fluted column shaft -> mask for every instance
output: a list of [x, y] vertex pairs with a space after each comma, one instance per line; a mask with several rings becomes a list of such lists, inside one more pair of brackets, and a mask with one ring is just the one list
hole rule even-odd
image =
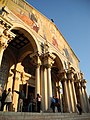
[[74, 105], [74, 103], [72, 91], [71, 81], [69, 79], [68, 81], [68, 88], [70, 100], [71, 106], [70, 104], [71, 108], [71, 111], [74, 112], [75, 112]]
[[70, 106], [69, 93], [68, 92], [67, 79], [66, 73], [67, 72], [63, 71], [59, 74], [61, 74], [61, 80], [63, 92], [63, 95], [64, 99], [63, 97], [64, 107], [64, 112], [70, 112], [71, 111]]
[[44, 98], [45, 99], [42, 98], [44, 102], [43, 101], [44, 105], [44, 110], [46, 111], [50, 109], [51, 100], [52, 94], [52, 88], [51, 75], [51, 67], [54, 62], [54, 60], [55, 56], [53, 54], [47, 53], [45, 55], [44, 53], [43, 66], [43, 70], [44, 74], [43, 75], [44, 77], [42, 83], [42, 87], [43, 85], [42, 90], [42, 94]]
[[76, 98], [74, 84], [73, 85], [74, 77], [74, 71], [75, 70], [72, 69], [68, 70], [67, 74], [68, 73], [67, 77], [68, 75], [68, 86], [69, 94], [71, 105], [72, 112], [75, 112], [76, 111], [75, 107], [76, 108], [75, 104]]
[[77, 111], [76, 104], [77, 106], [77, 100], [75, 88], [74, 83], [74, 81], [71, 82], [73, 91], [74, 99], [74, 104], [75, 102], [74, 106], [75, 104], [74, 108], [75, 106], [75, 111]]
[[36, 69], [36, 74], [35, 78], [36, 86], [36, 95], [37, 93], [40, 94], [40, 64], [37, 64]]
[[37, 52], [36, 52], [32, 54], [31, 53], [30, 58], [32, 58], [34, 62], [36, 67], [35, 76], [35, 96], [36, 98], [37, 94], [41, 95], [41, 78], [42, 80], [44, 79], [40, 77], [42, 77], [43, 73], [42, 75], [43, 70], [43, 66], [40, 70], [41, 64], [40, 54]]
[[70, 103], [69, 98], [68, 89], [66, 80], [65, 80], [61, 83], [63, 84], [63, 88], [64, 98], [64, 106], [65, 112], [70, 112], [71, 111], [70, 107]]
[[44, 101], [45, 107], [45, 111], [49, 110], [48, 109], [48, 92], [49, 92], [48, 88], [48, 84], [46, 83], [48, 83], [47, 78], [47, 68], [44, 68], [44, 99], [45, 103]]
[[87, 108], [86, 97], [85, 95], [83, 86], [81, 86], [82, 91], [82, 95], [84, 108], [84, 112], [87, 112]]
[[84, 104], [82, 94], [80, 82], [78, 83], [79, 85], [79, 89], [80, 101], [83, 112], [85, 112], [84, 108]]
[[85, 95], [87, 108], [87, 112], [90, 112], [90, 107], [88, 97], [86, 91], [86, 87], [84, 87], [84, 93]]
[[82, 79], [81, 84], [82, 86], [83, 96], [85, 104], [85, 108], [86, 112], [90, 112], [90, 108], [88, 99], [86, 91], [86, 80], [84, 79]]
[[41, 102], [42, 110], [43, 112], [45, 108], [45, 104], [44, 93], [44, 68], [45, 67], [41, 66], [41, 89], [42, 101]]
[[47, 75], [48, 79], [47, 77], [48, 81], [48, 102], [49, 100], [48, 104], [49, 110], [50, 108], [52, 95], [52, 88], [51, 75], [51, 65], [48, 65], [47, 71]]

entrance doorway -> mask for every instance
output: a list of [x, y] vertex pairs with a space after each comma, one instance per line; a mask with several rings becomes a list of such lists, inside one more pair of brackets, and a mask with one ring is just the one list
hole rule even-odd
[[32, 95], [35, 100], [35, 87], [31, 86], [28, 86], [28, 96], [31, 95]]
[[[23, 101], [23, 112], [35, 112], [36, 108], [35, 95], [35, 87], [27, 84], [22, 84], [24, 85], [20, 85], [20, 91], [23, 89], [25, 96], [26, 99]], [[30, 111], [30, 106], [29, 108], [30, 104], [32, 98], [33, 105], [32, 103], [33, 107], [32, 105], [32, 111]]]
[[23, 89], [24, 91], [25, 96], [28, 100], [28, 97], [31, 93], [35, 99], [35, 87], [30, 85], [24, 84], [22, 85], [20, 85], [20, 90]]

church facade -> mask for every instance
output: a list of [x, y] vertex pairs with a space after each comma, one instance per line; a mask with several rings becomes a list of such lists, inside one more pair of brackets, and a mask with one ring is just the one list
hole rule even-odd
[[79, 60], [67, 42], [54, 23], [43, 15], [41, 13], [31, 6], [26, 2], [22, 0], [1, 0], [0, 3], [0, 87], [1, 85], [0, 90], [1, 88], [0, 94], [2, 94], [2, 90], [5, 89], [11, 88], [13, 96], [13, 106], [15, 111], [19, 110], [18, 109], [18, 100], [19, 96], [13, 91], [15, 90], [19, 91], [23, 89], [27, 100], [29, 93], [32, 93], [35, 99], [38, 92], [42, 97], [42, 110], [43, 112], [48, 111], [52, 108], [50, 108], [51, 102], [51, 98], [54, 96], [58, 98], [60, 100], [61, 112], [77, 112], [76, 106], [78, 102], [82, 106], [83, 112], [90, 112], [89, 104], [86, 91], [86, 81], [83, 76], [83, 74], [80, 70], [79, 65]]

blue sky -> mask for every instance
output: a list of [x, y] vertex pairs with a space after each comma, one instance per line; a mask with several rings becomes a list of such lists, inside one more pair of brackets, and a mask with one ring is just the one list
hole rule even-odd
[[49, 19], [53, 19], [55, 24], [71, 47], [76, 55], [79, 59], [80, 61], [79, 65], [81, 70], [84, 74], [84, 77], [87, 81], [87, 92], [89, 96], [90, 94], [90, 52], [89, 54], [90, 50], [90, 0], [25, 0], [29, 3], [35, 8]]

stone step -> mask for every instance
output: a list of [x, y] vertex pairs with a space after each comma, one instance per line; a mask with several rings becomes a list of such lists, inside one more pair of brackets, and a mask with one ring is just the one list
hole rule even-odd
[[81, 115], [76, 114], [78, 113], [37, 113], [23, 112], [0, 112], [0, 120], [90, 120], [90, 113], [84, 113]]

